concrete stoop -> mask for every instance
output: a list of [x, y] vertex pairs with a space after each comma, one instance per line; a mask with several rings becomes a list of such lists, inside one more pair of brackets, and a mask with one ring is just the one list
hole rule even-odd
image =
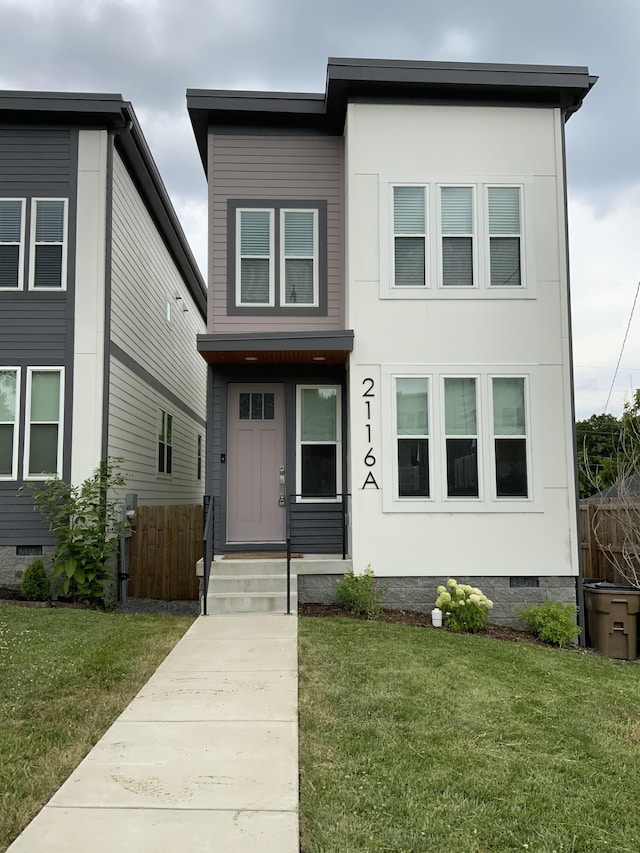
[[[266, 612], [285, 613], [287, 608], [287, 580], [285, 559], [223, 559], [217, 556], [211, 565], [207, 606], [207, 614], [251, 613]], [[351, 568], [351, 561], [328, 556], [314, 556], [293, 559], [291, 563], [290, 606], [292, 614], [297, 611], [297, 574], [341, 574]]]

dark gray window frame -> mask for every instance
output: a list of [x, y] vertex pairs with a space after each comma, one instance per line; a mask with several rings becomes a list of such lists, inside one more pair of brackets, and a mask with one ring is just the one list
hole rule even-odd
[[[328, 312], [327, 279], [327, 200], [256, 199], [229, 199], [227, 203], [227, 315], [264, 316], [326, 316]], [[275, 305], [258, 307], [242, 306], [236, 304], [236, 211], [245, 208], [272, 209], [274, 213], [275, 281]], [[292, 307], [280, 305], [280, 213], [282, 209], [318, 210], [318, 306], [304, 306]]]

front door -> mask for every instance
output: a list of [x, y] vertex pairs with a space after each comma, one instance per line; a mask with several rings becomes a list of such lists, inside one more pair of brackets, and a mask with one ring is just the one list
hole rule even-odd
[[229, 542], [265, 543], [285, 541], [285, 510], [284, 505], [285, 487], [281, 479], [285, 474], [285, 399], [284, 386], [273, 384], [230, 384], [228, 396], [227, 521], [227, 538]]

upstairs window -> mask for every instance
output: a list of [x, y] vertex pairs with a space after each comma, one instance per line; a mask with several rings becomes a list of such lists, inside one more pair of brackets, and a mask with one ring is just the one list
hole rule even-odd
[[59, 290], [66, 288], [66, 263], [67, 201], [63, 199], [32, 199], [30, 279], [30, 288], [36, 290]]
[[5, 479], [15, 480], [17, 476], [17, 425], [19, 406], [19, 370], [15, 368], [1, 368], [0, 373], [0, 480]]
[[24, 245], [24, 219], [25, 201], [21, 199], [0, 199], [0, 289], [15, 289], [23, 286]]
[[62, 421], [63, 387], [63, 371], [59, 368], [28, 368], [25, 452], [25, 479], [45, 479], [51, 476], [61, 476], [62, 462]]
[[289, 306], [304, 305], [313, 306], [318, 304], [318, 215], [316, 210], [282, 210], [280, 224], [282, 254], [280, 266], [281, 304]]
[[469, 288], [474, 286], [474, 192], [471, 186], [444, 186], [440, 188], [441, 216], [442, 283], [443, 287], [465, 287]]
[[393, 186], [393, 286], [398, 287], [424, 287], [426, 283], [426, 248], [427, 244], [426, 219], [426, 188], [421, 186]]
[[495, 287], [517, 287], [521, 285], [521, 234], [520, 187], [488, 187], [489, 250], [490, 260], [490, 286]]
[[272, 306], [274, 302], [274, 220], [273, 210], [259, 209], [244, 210], [240, 208], [237, 212], [238, 246], [239, 253], [237, 271], [236, 292], [238, 305], [255, 306]]

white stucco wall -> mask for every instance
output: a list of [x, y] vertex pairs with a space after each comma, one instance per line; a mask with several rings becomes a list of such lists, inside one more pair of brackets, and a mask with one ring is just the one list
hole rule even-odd
[[[556, 109], [350, 104], [346, 124], [347, 214], [347, 327], [355, 330], [355, 345], [349, 368], [350, 463], [352, 502], [352, 553], [356, 570], [370, 564], [377, 575], [576, 575], [578, 565], [574, 491], [561, 116]], [[433, 397], [444, 375], [476, 375], [482, 389], [478, 416], [480, 465], [484, 478], [479, 500], [446, 498], [443, 424], [436, 416], [431, 433], [432, 497], [427, 501], [397, 500], [393, 483], [396, 447], [392, 429], [393, 375], [431, 375]], [[477, 289], [462, 291], [437, 287], [438, 246], [431, 246], [431, 286], [418, 292], [395, 292], [390, 288], [391, 216], [388, 189], [393, 182], [428, 185], [434, 213], [437, 184], [473, 184], [477, 189]], [[529, 498], [517, 500], [492, 497], [491, 460], [490, 376], [515, 375], [526, 377], [528, 392], [527, 435], [529, 455]], [[482, 195], [487, 184], [520, 185], [523, 199], [524, 286], [507, 292], [488, 288], [486, 271], [488, 236], [483, 228]]]

